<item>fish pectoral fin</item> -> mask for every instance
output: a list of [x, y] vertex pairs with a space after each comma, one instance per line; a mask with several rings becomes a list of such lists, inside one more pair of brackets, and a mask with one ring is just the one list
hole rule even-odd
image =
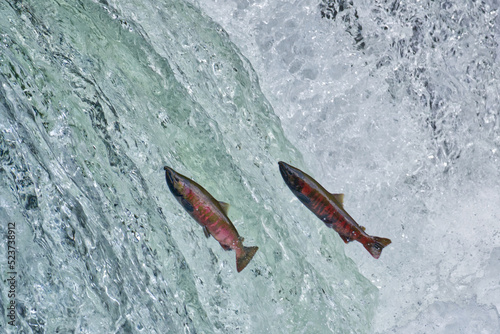
[[194, 207], [193, 206], [189, 201], [184, 198], [181, 199], [181, 204], [184, 208], [185, 210], [189, 212], [193, 212], [194, 211]]
[[207, 227], [205, 225], [203, 228], [204, 233], [207, 239], [208, 238], [211, 236], [211, 235]]
[[331, 194], [339, 203], [343, 208], [343, 206], [344, 194]]
[[342, 239], [346, 244], [350, 242], [352, 240], [349, 238], [339, 234]]
[[227, 216], [228, 212], [230, 206], [229, 204], [225, 202], [219, 201], [219, 203], [223, 211]]
[[220, 244], [221, 246], [224, 250], [229, 251], [231, 250], [231, 247], [227, 245], [225, 245], [221, 243]]
[[311, 199], [305, 195], [301, 193], [297, 193], [299, 194], [296, 194], [297, 198], [303, 203], [307, 205], [308, 204], [311, 202]]

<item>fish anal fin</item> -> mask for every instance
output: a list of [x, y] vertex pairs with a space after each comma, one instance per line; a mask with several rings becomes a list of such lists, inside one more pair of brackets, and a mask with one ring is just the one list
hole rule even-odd
[[228, 212], [230, 206], [229, 204], [225, 202], [219, 201], [219, 203], [223, 211], [227, 216]]
[[231, 247], [227, 245], [225, 245], [221, 243], [220, 244], [221, 246], [224, 250], [229, 251], [231, 250]]
[[209, 238], [211, 234], [210, 233], [207, 227], [205, 225], [203, 228], [204, 233], [207, 239], [208, 238]]
[[349, 238], [339, 234], [342, 239], [346, 244], [350, 242], [352, 240]]

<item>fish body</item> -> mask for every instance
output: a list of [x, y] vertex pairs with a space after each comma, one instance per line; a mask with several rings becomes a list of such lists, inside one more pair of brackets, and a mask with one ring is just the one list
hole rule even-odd
[[220, 244], [226, 250], [233, 250], [236, 252], [237, 272], [243, 270], [250, 261], [258, 249], [258, 247], [246, 247], [242, 244], [244, 239], [240, 237], [235, 227], [227, 216], [227, 210], [229, 206], [227, 203], [217, 201], [212, 195], [201, 186], [192, 180], [178, 173], [169, 167], [164, 167], [166, 174], [166, 181], [169, 188], [173, 195], [182, 206], [191, 216], [197, 222], [202, 226], [206, 236], [212, 235]]
[[360, 225], [347, 213], [343, 207], [343, 194], [331, 194], [320, 185], [317, 181], [307, 174], [296, 168], [283, 162], [278, 162], [279, 166], [280, 172], [286, 184], [298, 199], [321, 220], [329, 227], [335, 230], [346, 243], [353, 241], [357, 241], [361, 243], [374, 258], [378, 259], [383, 248], [391, 243], [391, 239], [377, 237], [368, 235]]

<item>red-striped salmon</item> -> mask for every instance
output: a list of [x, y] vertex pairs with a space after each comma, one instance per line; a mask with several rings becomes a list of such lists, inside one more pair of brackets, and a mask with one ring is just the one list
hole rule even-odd
[[169, 189], [178, 201], [183, 207], [202, 227], [207, 238], [211, 235], [219, 242], [223, 249], [228, 250], [235, 250], [236, 256], [237, 271], [240, 272], [246, 267], [258, 249], [258, 247], [245, 247], [242, 243], [244, 239], [240, 237], [235, 227], [227, 216], [228, 204], [217, 200], [201, 186], [192, 180], [178, 173], [169, 167], [164, 167], [166, 174], [166, 179]]
[[343, 206], [343, 194], [331, 194], [309, 175], [298, 169], [283, 162], [279, 162], [279, 168], [282, 176], [285, 182], [297, 198], [312, 212], [329, 227], [334, 229], [338, 233], [345, 243], [353, 241], [357, 241], [361, 243], [375, 259], [379, 259], [382, 249], [391, 243], [390, 239], [371, 236], [365, 233], [365, 228], [357, 224], [355, 220], [346, 212]]

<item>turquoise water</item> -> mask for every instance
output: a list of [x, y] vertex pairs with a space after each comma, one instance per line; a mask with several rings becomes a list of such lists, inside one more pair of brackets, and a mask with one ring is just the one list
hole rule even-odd
[[[0, 333], [498, 333], [500, 329], [500, 72], [498, 58], [500, 39], [498, 1], [384, 1], [300, 0], [295, 2], [258, 0], [154, 1], [4, 1], [0, 1], [0, 275]], [[393, 240], [377, 261], [358, 243], [346, 244], [296, 200], [282, 180], [277, 163], [281, 159], [311, 174], [332, 193], [345, 193], [344, 207], [368, 233]], [[234, 252], [225, 252], [214, 238], [206, 239], [200, 226], [179, 206], [166, 185], [163, 167], [167, 165], [195, 180], [219, 200], [230, 203], [229, 216], [247, 245], [260, 248], [244, 271], [237, 273]], [[15, 234], [15, 263], [9, 265], [12, 243]]]
[[[262, 92], [255, 71], [222, 28], [193, 5], [182, 1], [133, 1], [110, 4], [88, 1], [1, 1], [0, 6], [0, 201], [1, 233], [7, 241], [7, 222], [15, 223], [16, 249], [15, 327], [7, 316], [0, 317], [1, 331], [25, 333], [275, 333], [358, 333], [369, 332], [377, 303], [378, 289], [360, 273], [354, 262], [343, 253], [343, 242], [312, 219], [293, 197], [280, 178], [277, 161], [284, 160], [306, 169], [301, 153], [289, 142], [273, 109]], [[213, 238], [206, 239], [200, 227], [183, 211], [166, 187], [163, 168], [166, 164], [203, 185], [216, 198], [231, 204], [229, 215], [247, 245], [259, 245], [258, 253], [243, 273], [236, 273], [234, 252], [225, 252]], [[8, 291], [7, 242], [2, 242], [1, 279], [2, 314], [7, 315]]]

